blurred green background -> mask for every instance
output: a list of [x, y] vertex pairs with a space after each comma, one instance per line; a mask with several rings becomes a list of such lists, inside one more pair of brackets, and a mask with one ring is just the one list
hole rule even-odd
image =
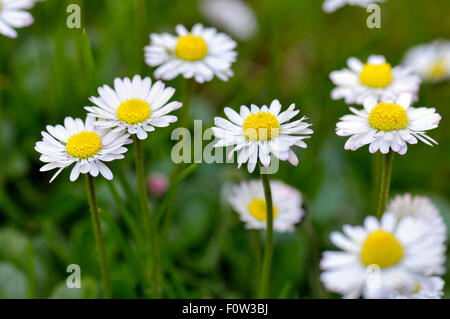
[[[143, 47], [148, 44], [150, 32], [172, 31], [178, 22], [189, 27], [198, 22], [206, 23], [200, 12], [197, 1], [179, 0], [97, 0], [83, 1], [48, 0], [38, 3], [31, 11], [36, 21], [31, 27], [20, 29], [18, 39], [0, 38], [0, 118], [1, 122], [0, 167], [0, 298], [55, 297], [95, 298], [101, 295], [94, 240], [83, 181], [70, 182], [68, 169], [49, 185], [50, 173], [39, 173], [40, 162], [34, 146], [46, 124], [60, 124], [66, 116], [85, 118], [84, 105], [91, 105], [87, 98], [95, 93], [90, 89], [81, 54], [81, 29], [66, 28], [66, 7], [73, 2], [81, 6], [82, 24], [91, 40], [99, 84], [112, 84], [114, 78], [135, 75], [152, 76], [153, 70], [144, 64]], [[259, 25], [257, 35], [250, 40], [238, 42], [238, 60], [233, 66], [235, 76], [228, 83], [216, 79], [200, 87], [194, 95], [191, 118], [202, 119], [205, 127], [210, 126], [215, 115], [223, 115], [222, 107], [253, 103], [262, 105], [277, 97], [285, 108], [293, 101], [309, 119], [315, 132], [306, 150], [296, 151], [301, 157], [298, 168], [283, 162], [276, 177], [301, 190], [307, 202], [308, 216], [293, 234], [276, 234], [271, 297], [300, 298], [338, 297], [325, 291], [318, 281], [318, 263], [322, 250], [334, 248], [328, 238], [330, 232], [341, 228], [344, 223], [359, 224], [366, 215], [374, 212], [377, 180], [373, 173], [381, 158], [370, 155], [366, 146], [355, 152], [344, 151], [345, 138], [335, 136], [334, 129], [338, 118], [349, 111], [343, 101], [332, 101], [329, 94], [333, 86], [328, 77], [331, 71], [343, 68], [349, 55], [365, 60], [371, 54], [384, 54], [393, 65], [399, 64], [408, 47], [439, 38], [450, 38], [450, 1], [390, 0], [382, 4], [382, 29], [368, 29], [365, 24], [368, 14], [360, 7], [345, 7], [332, 14], [323, 13], [319, 0], [246, 1], [254, 9]], [[252, 296], [256, 278], [252, 250], [252, 233], [244, 229], [236, 213], [225, 203], [223, 186], [251, 178], [244, 167], [237, 171], [235, 164], [203, 164], [179, 187], [173, 223], [163, 256], [165, 261], [164, 297], [181, 298], [239, 298]], [[392, 180], [391, 195], [408, 192], [430, 196], [450, 224], [450, 132], [448, 121], [450, 114], [450, 83], [422, 84], [417, 106], [435, 107], [443, 118], [439, 127], [429, 134], [441, 144], [432, 148], [422, 143], [411, 146], [405, 156], [395, 156]], [[118, 209], [106, 180], [98, 177], [96, 184], [113, 284], [114, 298], [146, 297], [141, 257], [133, 239], [129, 224]], [[169, 138], [174, 125], [151, 134], [144, 143], [148, 173], [159, 172], [169, 173], [171, 169], [170, 150], [174, 143]], [[133, 155], [132, 147], [125, 160], [111, 164], [115, 177], [113, 184], [132, 218], [136, 201]], [[67, 289], [65, 283], [69, 263], [81, 266], [82, 289]], [[181, 100], [182, 80], [174, 79], [169, 85], [177, 88], [176, 99]], [[126, 183], [131, 185], [134, 194], [125, 197]], [[161, 201], [152, 196], [153, 208]], [[446, 296], [450, 297], [450, 285], [446, 284]]]

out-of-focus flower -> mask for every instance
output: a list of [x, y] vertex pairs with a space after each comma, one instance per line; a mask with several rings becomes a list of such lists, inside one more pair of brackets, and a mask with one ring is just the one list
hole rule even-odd
[[149, 77], [142, 79], [139, 75], [135, 75], [131, 81], [128, 77], [123, 79], [117, 78], [114, 81], [114, 90], [106, 84], [98, 89], [99, 97], [91, 97], [89, 100], [98, 106], [88, 106], [84, 108], [92, 115], [98, 119], [96, 125], [102, 128], [115, 128], [119, 131], [124, 131], [130, 134], [135, 134], [141, 140], [146, 139], [148, 135], [147, 132], [154, 131], [155, 127], [165, 127], [177, 121], [177, 116], [167, 114], [181, 107], [182, 103], [175, 101], [166, 104], [175, 92], [175, 88], [167, 87], [160, 81], [155, 82], [153, 86]]
[[408, 66], [425, 81], [431, 81], [436, 82], [448, 79], [450, 79], [450, 41], [446, 40], [436, 40], [431, 43], [419, 45], [410, 49], [407, 53], [404, 60], [404, 65]]
[[153, 195], [157, 197], [161, 197], [165, 195], [169, 187], [169, 181], [166, 175], [162, 173], [153, 173], [148, 179], [148, 186], [149, 192]]
[[355, 114], [342, 116], [336, 126], [336, 134], [340, 136], [351, 136], [344, 145], [346, 150], [355, 150], [369, 143], [369, 149], [370, 153], [374, 153], [379, 150], [384, 154], [388, 153], [390, 149], [402, 155], [406, 153], [407, 149], [407, 143], [416, 144], [418, 139], [431, 146], [438, 143], [426, 134], [425, 131], [438, 127], [441, 117], [434, 108], [429, 108], [423, 107], [415, 108], [410, 106], [412, 99], [411, 94], [405, 93], [398, 98], [395, 103], [389, 102], [378, 102], [372, 97], [367, 98], [364, 102], [364, 108], [360, 110], [350, 107], [350, 110]]
[[31, 14], [24, 10], [31, 9], [35, 4], [36, 0], [0, 0], [0, 33], [8, 37], [13, 38], [17, 38], [17, 33], [15, 28], [21, 28], [26, 27], [30, 25], [34, 22], [33, 18]]
[[366, 8], [371, 4], [379, 2], [383, 2], [386, 0], [325, 0], [323, 3], [322, 7], [325, 12], [329, 13], [333, 12], [342, 7], [346, 5], [360, 6]]
[[64, 121], [64, 126], [60, 125], [46, 127], [47, 131], [41, 132], [43, 140], [36, 143], [35, 150], [41, 153], [40, 160], [46, 163], [40, 170], [45, 171], [59, 168], [50, 181], [51, 183], [64, 168], [74, 164], [70, 176], [70, 180], [75, 181], [79, 176], [79, 174], [90, 174], [95, 177], [100, 174], [110, 181], [113, 177], [112, 171], [102, 162], [107, 162], [118, 159], [124, 158], [123, 153], [127, 152], [127, 148], [123, 145], [130, 143], [129, 135], [122, 131], [114, 130], [112, 131], [99, 129], [96, 125], [93, 117], [88, 116], [84, 124], [81, 119], [74, 119], [70, 117], [66, 117]]
[[[240, 215], [240, 219], [244, 222], [247, 229], [266, 229], [266, 205], [263, 186], [261, 180], [251, 180], [253, 181], [244, 182], [232, 188], [232, 194], [229, 199], [229, 201], [233, 208]], [[300, 222], [304, 214], [302, 207], [302, 197], [299, 191], [279, 181], [271, 181], [270, 184], [272, 193], [273, 209], [273, 220], [274, 230], [281, 232], [290, 232], [294, 231], [296, 223]]]
[[424, 277], [418, 280], [414, 286], [408, 291], [403, 289], [393, 293], [389, 298], [392, 299], [440, 299], [444, 295], [443, 290], [445, 283], [440, 277], [436, 276], [432, 276], [430, 277]]
[[212, 24], [224, 29], [237, 39], [246, 40], [254, 36], [257, 31], [257, 20], [255, 15], [251, 8], [242, 0], [199, 0], [201, 10], [206, 19]]
[[247, 106], [241, 105], [240, 114], [227, 106], [224, 110], [229, 120], [219, 117], [214, 118], [216, 127], [213, 127], [214, 135], [220, 140], [213, 146], [218, 147], [235, 146], [229, 154], [229, 159], [236, 150], [238, 153], [238, 168], [244, 163], [248, 162], [248, 171], [253, 172], [258, 161], [260, 161], [263, 166], [268, 167], [271, 162], [271, 153], [279, 159], [284, 161], [288, 160], [292, 165], [298, 165], [298, 159], [295, 153], [290, 148], [294, 146], [305, 148], [308, 147], [303, 140], [309, 138], [313, 131], [309, 128], [311, 124], [304, 122], [306, 117], [290, 122], [300, 111], [295, 109], [295, 104], [291, 104], [287, 110], [280, 113], [281, 109], [281, 105], [278, 100], [274, 100], [268, 108], [265, 104], [260, 108], [252, 104], [250, 110]]
[[236, 44], [229, 36], [223, 33], [218, 33], [215, 28], [206, 28], [201, 24], [196, 24], [190, 32], [181, 24], [176, 27], [176, 36], [167, 33], [150, 35], [151, 42], [150, 45], [145, 47], [145, 61], [150, 66], [158, 66], [154, 73], [154, 77], [166, 80], [170, 80], [181, 74], [185, 78], [193, 78], [199, 83], [210, 81], [216, 76], [222, 80], [227, 81], [229, 77], [234, 76], [230, 66], [236, 59], [237, 54], [235, 50]]
[[344, 225], [343, 233], [335, 232], [331, 234], [331, 241], [343, 251], [328, 251], [324, 252], [320, 265], [323, 271], [320, 278], [328, 290], [341, 294], [346, 298], [357, 298], [362, 295], [366, 298], [387, 298], [400, 291], [413, 291], [420, 279], [430, 275], [430, 269], [436, 269], [442, 267], [445, 262], [445, 250], [439, 249], [442, 247], [437, 237], [429, 236], [428, 224], [419, 219], [408, 217], [398, 220], [394, 214], [386, 212], [380, 222], [373, 216], [365, 217], [364, 226], [354, 226]]
[[338, 71], [333, 71], [330, 75], [332, 82], [337, 86], [331, 93], [332, 99], [336, 100], [344, 97], [347, 104], [357, 103], [360, 104], [368, 97], [372, 97], [378, 101], [394, 100], [404, 93], [411, 93], [416, 101], [417, 94], [421, 81], [417, 75], [412, 74], [412, 69], [401, 66], [392, 67], [386, 60], [384, 56], [376, 55], [371, 55], [368, 59], [367, 63], [362, 63], [359, 59], [352, 57], [347, 60], [349, 69], [345, 69]]
[[[440, 245], [440, 249], [445, 250], [445, 243], [447, 235], [446, 225], [437, 207], [433, 204], [429, 198], [422, 196], [413, 196], [408, 193], [403, 195], [398, 195], [389, 202], [386, 211], [394, 214], [400, 219], [407, 217], [410, 217], [422, 220], [424, 224], [428, 224], [429, 232], [429, 236], [436, 237], [436, 241], [441, 243]], [[442, 274], [445, 270], [443, 267], [438, 269], [432, 269], [431, 271], [436, 274]]]

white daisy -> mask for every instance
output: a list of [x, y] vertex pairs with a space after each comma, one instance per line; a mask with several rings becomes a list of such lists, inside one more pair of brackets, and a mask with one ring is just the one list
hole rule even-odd
[[323, 3], [322, 7], [324, 11], [328, 13], [333, 12], [342, 7], [346, 5], [360, 6], [366, 8], [371, 4], [379, 2], [384, 2], [384, 0], [325, 0]]
[[400, 290], [393, 293], [390, 297], [390, 299], [440, 299], [444, 295], [443, 290], [445, 283], [441, 278], [436, 276], [430, 277], [424, 277], [419, 279], [413, 287], [409, 290]]
[[354, 226], [344, 225], [343, 233], [335, 232], [330, 235], [331, 242], [343, 251], [325, 251], [320, 264], [322, 270], [321, 279], [327, 289], [343, 295], [347, 298], [357, 298], [362, 295], [366, 298], [386, 298], [401, 289], [410, 290], [417, 284], [417, 280], [429, 274], [429, 269], [442, 266], [445, 261], [445, 256], [441, 249], [435, 249], [440, 246], [435, 237], [429, 235], [428, 225], [420, 220], [409, 217], [405, 217], [399, 221], [392, 213], [385, 213], [380, 222], [373, 216], [365, 217], [364, 226]]
[[418, 75], [424, 80], [436, 82], [443, 80], [450, 79], [450, 40], [437, 40], [427, 44], [419, 45], [410, 49], [407, 53], [404, 60], [404, 65], [409, 66]]
[[100, 174], [110, 181], [113, 177], [112, 171], [102, 162], [107, 162], [118, 159], [124, 158], [123, 153], [127, 152], [127, 148], [123, 145], [130, 143], [129, 135], [117, 130], [112, 131], [99, 129], [95, 124], [95, 119], [89, 115], [84, 123], [80, 118], [74, 119], [70, 117], [66, 117], [64, 121], [64, 126], [60, 125], [53, 126], [47, 125], [46, 131], [42, 131], [43, 140], [36, 143], [35, 150], [41, 153], [40, 160], [46, 163], [39, 171], [47, 171], [58, 168], [50, 182], [65, 168], [75, 163], [70, 175], [70, 180], [74, 181], [78, 178], [80, 173], [84, 175], [88, 173], [95, 177]]
[[160, 81], [155, 82], [153, 86], [149, 77], [142, 79], [139, 75], [135, 75], [131, 81], [128, 77], [123, 79], [117, 78], [114, 81], [114, 90], [107, 85], [98, 88], [99, 97], [91, 97], [89, 100], [98, 106], [88, 106], [84, 108], [92, 115], [99, 119], [96, 124], [102, 128], [116, 128], [135, 135], [142, 140], [148, 137], [147, 132], [154, 131], [155, 127], [165, 127], [177, 121], [177, 116], [167, 114], [181, 107], [182, 103], [176, 101], [166, 104], [175, 92], [175, 88], [167, 87]]
[[[429, 232], [429, 236], [433, 236], [436, 237], [436, 243], [440, 243], [439, 247], [444, 253], [446, 249], [445, 243], [447, 235], [446, 225], [436, 206], [431, 201], [429, 198], [421, 196], [412, 196], [408, 193], [403, 195], [398, 195], [389, 202], [386, 211], [396, 215], [398, 219], [409, 217], [420, 219], [423, 223], [428, 225]], [[430, 269], [430, 273], [435, 274], [442, 274], [446, 271], [444, 267], [441, 266], [435, 269]]]
[[337, 87], [333, 89], [331, 95], [334, 100], [345, 98], [345, 102], [348, 104], [356, 103], [360, 104], [368, 97], [374, 97], [377, 101], [390, 100], [394, 100], [404, 93], [411, 93], [416, 100], [417, 94], [421, 81], [419, 77], [413, 74], [411, 69], [407, 67], [399, 66], [392, 68], [390, 64], [386, 62], [385, 57], [378, 55], [373, 55], [368, 58], [367, 63], [363, 63], [358, 59], [353, 57], [349, 58], [347, 62], [349, 69], [343, 69], [339, 71], [333, 71], [330, 75], [331, 80]]
[[200, 7], [204, 16], [211, 23], [223, 28], [228, 32], [229, 32], [235, 37], [242, 40], [247, 40], [254, 36], [257, 31], [257, 19], [252, 9], [244, 2], [240, 0], [200, 0]]
[[227, 35], [223, 33], [218, 33], [215, 28], [204, 28], [202, 24], [196, 24], [190, 32], [182, 25], [177, 25], [176, 30], [176, 36], [167, 33], [150, 35], [151, 42], [149, 46], [145, 47], [145, 61], [150, 66], [159, 66], [154, 73], [155, 77], [165, 80], [169, 80], [174, 78], [180, 74], [185, 78], [194, 78], [199, 83], [212, 80], [215, 75], [222, 80], [227, 81], [229, 77], [234, 76], [230, 66], [236, 59], [237, 54], [234, 50], [236, 43]]
[[281, 105], [278, 100], [274, 100], [268, 108], [265, 104], [260, 108], [252, 104], [250, 109], [246, 106], [241, 106], [239, 114], [228, 106], [224, 110], [229, 120], [219, 117], [215, 117], [215, 125], [218, 127], [213, 127], [214, 136], [219, 139], [213, 147], [223, 147], [235, 145], [233, 149], [229, 154], [230, 159], [234, 152], [238, 151], [238, 168], [244, 163], [248, 161], [248, 171], [253, 172], [258, 161], [259, 160], [263, 166], [268, 167], [271, 162], [271, 154], [284, 161], [287, 160], [294, 165], [298, 165], [298, 159], [296, 155], [290, 148], [295, 145], [306, 149], [307, 145], [303, 140], [311, 137], [306, 134], [312, 134], [313, 132], [309, 127], [312, 125], [305, 122], [306, 116], [296, 121], [288, 122], [299, 113], [299, 110], [295, 110], [295, 104], [291, 104], [287, 110], [280, 113]]
[[32, 15], [24, 10], [32, 8], [37, 0], [0, 0], [0, 33], [8, 37], [13, 38], [17, 38], [17, 33], [14, 28], [22, 28], [30, 25], [34, 22]]
[[[266, 229], [266, 205], [263, 186], [261, 180], [251, 180], [253, 181], [243, 182], [239, 185], [233, 186], [231, 195], [229, 201], [235, 211], [239, 213], [240, 219], [244, 222], [247, 229]], [[272, 195], [273, 209], [273, 220], [274, 230], [281, 232], [290, 232], [294, 231], [295, 224], [299, 223], [305, 213], [301, 206], [303, 201], [301, 193], [297, 190], [279, 181], [270, 181]]]
[[363, 103], [364, 107], [361, 111], [351, 107], [349, 108], [355, 115], [346, 115], [340, 118], [341, 121], [337, 123], [336, 133], [340, 136], [351, 136], [345, 144], [345, 149], [353, 151], [369, 143], [369, 150], [372, 154], [379, 150], [384, 154], [388, 153], [390, 149], [402, 155], [406, 153], [407, 149], [407, 143], [416, 144], [418, 139], [431, 146], [438, 143], [424, 133], [425, 131], [437, 128], [441, 117], [434, 108], [421, 107], [417, 108], [411, 107], [412, 95], [407, 93], [400, 96], [394, 103], [386, 102], [377, 103], [373, 97], [365, 99]]

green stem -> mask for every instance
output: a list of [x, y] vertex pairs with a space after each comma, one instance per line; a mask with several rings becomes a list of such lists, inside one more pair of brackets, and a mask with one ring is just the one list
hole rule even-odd
[[148, 240], [150, 253], [149, 256], [151, 256], [149, 263], [151, 272], [152, 292], [152, 296], [155, 298], [160, 298], [162, 291], [160, 283], [161, 279], [159, 263], [159, 252], [155, 226], [152, 214], [151, 213], [148, 201], [146, 182], [143, 158], [142, 142], [135, 136], [136, 158], [136, 171], [138, 187], [139, 198], [146, 237]]
[[253, 236], [252, 240], [253, 240], [254, 261], [254, 265], [253, 269], [255, 269], [254, 274], [255, 280], [257, 284], [255, 286], [255, 295], [258, 295], [258, 287], [259, 289], [258, 283], [258, 279], [260, 275], [261, 265], [261, 244], [260, 231], [259, 229], [255, 229], [254, 231], [253, 229]]
[[[162, 239], [165, 245], [168, 238], [168, 235], [173, 215], [173, 211], [175, 206], [176, 196], [176, 191], [179, 186], [175, 183], [181, 169], [182, 163], [172, 165], [172, 170], [170, 174], [170, 190], [173, 190], [174, 194], [172, 200], [169, 204], [165, 215], [164, 220], [162, 232]], [[184, 79], [183, 86], [183, 94], [182, 101], [183, 105], [181, 109], [180, 127], [184, 127], [188, 126], [189, 122], [189, 117], [191, 102], [195, 87], [195, 81], [192, 79]]]
[[273, 254], [273, 211], [272, 198], [269, 179], [268, 175], [262, 172], [262, 166], [260, 166], [261, 174], [261, 179], [263, 184], [266, 206], [267, 223], [266, 236], [265, 248], [263, 264], [261, 276], [260, 280], [259, 297], [263, 299], [268, 297], [270, 280], [272, 258]]
[[393, 154], [391, 149], [387, 154], [385, 154], [383, 158], [382, 175], [381, 174], [380, 192], [378, 206], [378, 210], [377, 215], [380, 220], [386, 208], [387, 202], [389, 196], [389, 192], [391, 177]]
[[97, 247], [101, 273], [103, 283], [103, 287], [104, 297], [108, 299], [112, 298], [111, 285], [110, 275], [109, 270], [106, 254], [103, 236], [102, 233], [95, 192], [94, 182], [93, 177], [89, 174], [85, 174], [86, 180], [86, 186], [88, 194], [89, 205], [90, 207], [91, 219]]

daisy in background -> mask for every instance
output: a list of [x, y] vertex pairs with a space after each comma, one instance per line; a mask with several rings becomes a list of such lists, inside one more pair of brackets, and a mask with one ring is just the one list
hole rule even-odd
[[392, 213], [386, 212], [380, 221], [373, 216], [366, 217], [363, 226], [343, 226], [343, 233], [335, 232], [331, 234], [330, 239], [341, 251], [325, 251], [320, 264], [322, 270], [321, 279], [328, 290], [341, 294], [346, 298], [357, 298], [362, 295], [366, 298], [387, 298], [400, 291], [413, 291], [422, 277], [431, 275], [429, 270], [442, 267], [445, 262], [445, 252], [435, 248], [441, 245], [437, 237], [429, 235], [429, 225], [421, 220], [409, 217], [405, 217], [400, 220]]
[[236, 150], [238, 153], [238, 168], [244, 163], [248, 162], [248, 172], [253, 172], [258, 161], [265, 167], [269, 166], [271, 162], [271, 154], [283, 161], [287, 160], [294, 165], [298, 165], [298, 159], [295, 153], [290, 148], [296, 146], [303, 148], [307, 147], [306, 143], [302, 140], [309, 138], [313, 132], [309, 127], [312, 125], [303, 121], [307, 119], [306, 117], [290, 122], [300, 111], [295, 109], [295, 104], [291, 104], [287, 110], [281, 112], [281, 105], [278, 100], [274, 100], [268, 108], [265, 104], [261, 108], [252, 104], [250, 109], [244, 105], [240, 107], [240, 114], [227, 106], [224, 111], [229, 120], [219, 117], [214, 118], [216, 127], [213, 127], [213, 133], [218, 140], [214, 147], [220, 147], [235, 146], [228, 156], [231, 157]]
[[[253, 181], [243, 182], [239, 185], [235, 185], [232, 189], [232, 193], [229, 198], [229, 202], [235, 211], [239, 213], [240, 219], [244, 222], [247, 229], [266, 229], [266, 203], [264, 194], [263, 183], [259, 180], [251, 180]], [[299, 223], [304, 215], [304, 211], [301, 206], [303, 201], [301, 193], [297, 190], [287, 185], [280, 181], [271, 181], [270, 186], [272, 191], [273, 211], [273, 222], [274, 230], [280, 232], [292, 232], [295, 228], [295, 224]]]
[[13, 38], [17, 38], [17, 33], [14, 28], [21, 28], [26, 27], [30, 25], [34, 22], [32, 15], [25, 10], [33, 8], [37, 0], [0, 0], [0, 33], [8, 37]]
[[161, 81], [157, 81], [152, 85], [150, 77], [142, 79], [139, 75], [135, 75], [132, 80], [126, 77], [124, 79], [116, 78], [114, 81], [114, 89], [105, 84], [103, 87], [98, 88], [99, 97], [91, 97], [90, 101], [96, 105], [85, 107], [89, 114], [97, 118], [96, 125], [101, 128], [109, 129], [114, 128], [119, 131], [135, 134], [139, 140], [147, 139], [148, 133], [154, 131], [155, 127], [165, 127], [177, 121], [177, 116], [167, 114], [183, 106], [180, 102], [175, 101], [168, 103], [169, 99], [174, 95], [175, 89], [170, 87], [166, 87]]
[[398, 291], [392, 293], [389, 297], [389, 299], [440, 299], [444, 294], [443, 290], [445, 283], [440, 277], [436, 276], [429, 277], [424, 277], [418, 280], [414, 286], [409, 291], [402, 289]]
[[70, 177], [70, 181], [74, 181], [78, 178], [80, 174], [89, 174], [94, 177], [100, 174], [110, 181], [113, 177], [112, 171], [102, 162], [107, 162], [118, 159], [122, 159], [127, 149], [124, 145], [130, 143], [129, 136], [130, 135], [118, 130], [102, 130], [95, 125], [95, 119], [89, 115], [84, 123], [80, 118], [74, 119], [70, 117], [66, 117], [64, 121], [64, 126], [60, 125], [53, 126], [47, 125], [46, 130], [41, 132], [43, 140], [36, 143], [35, 150], [41, 153], [40, 160], [46, 163], [40, 170], [43, 171], [58, 169], [49, 182], [54, 180], [64, 168], [74, 165], [71, 171]]
[[222, 80], [227, 81], [229, 77], [234, 76], [230, 66], [236, 59], [237, 54], [234, 50], [236, 46], [236, 42], [232, 40], [229, 36], [223, 33], [218, 33], [215, 28], [206, 28], [201, 24], [196, 24], [189, 32], [182, 24], [176, 27], [176, 36], [167, 33], [150, 35], [151, 42], [150, 45], [145, 47], [145, 61], [150, 67], [158, 66], [154, 73], [154, 77], [165, 80], [170, 80], [181, 74], [186, 79], [194, 78], [196, 82], [201, 83], [212, 80], [215, 75]]
[[410, 67], [411, 69], [425, 81], [429, 81], [436, 82], [445, 80], [450, 78], [450, 40], [436, 40], [428, 44], [424, 44], [413, 47], [407, 53], [404, 59], [403, 64]]
[[368, 97], [372, 97], [378, 101], [383, 100], [394, 100], [404, 93], [411, 93], [414, 99], [417, 100], [417, 94], [421, 81], [419, 77], [413, 74], [411, 68], [400, 66], [392, 68], [383, 55], [371, 55], [368, 59], [366, 63], [361, 62], [359, 59], [352, 57], [347, 60], [347, 64], [349, 68], [331, 72], [330, 78], [337, 87], [333, 89], [331, 95], [332, 99], [337, 100], [344, 97], [347, 104], [357, 103], [360, 104]]
[[346, 5], [360, 6], [366, 8], [371, 4], [376, 3], [383, 2], [386, 0], [325, 0], [323, 3], [322, 7], [325, 12], [329, 13], [333, 12], [342, 7]]
[[[422, 221], [426, 225], [428, 225], [428, 230], [429, 236], [432, 236], [436, 238], [436, 243], [441, 243], [434, 248], [436, 249], [440, 249], [444, 254], [446, 249], [445, 243], [447, 236], [447, 232], [446, 225], [439, 211], [429, 198], [422, 196], [413, 196], [409, 193], [402, 195], [398, 195], [388, 203], [386, 211], [395, 215], [400, 219], [408, 217], [414, 218]], [[441, 274], [445, 273], [445, 268], [441, 266], [440, 268], [430, 269], [430, 272], [434, 274]]]
[[236, 38], [242, 40], [247, 40], [253, 37], [257, 31], [258, 25], [256, 17], [252, 9], [242, 0], [200, 0], [199, 3], [202, 13], [209, 22], [223, 28], [230, 33]]
[[336, 126], [336, 134], [340, 136], [350, 136], [345, 145], [346, 150], [355, 150], [369, 143], [369, 149], [370, 153], [374, 153], [379, 150], [381, 153], [386, 154], [391, 150], [402, 155], [406, 153], [407, 149], [407, 143], [414, 144], [419, 140], [431, 146], [438, 143], [426, 134], [425, 131], [437, 128], [441, 117], [434, 108], [421, 107], [417, 108], [411, 107], [412, 98], [412, 94], [404, 93], [394, 102], [379, 102], [373, 97], [366, 98], [363, 103], [364, 107], [361, 111], [350, 106], [350, 110], [355, 114], [342, 116]]

